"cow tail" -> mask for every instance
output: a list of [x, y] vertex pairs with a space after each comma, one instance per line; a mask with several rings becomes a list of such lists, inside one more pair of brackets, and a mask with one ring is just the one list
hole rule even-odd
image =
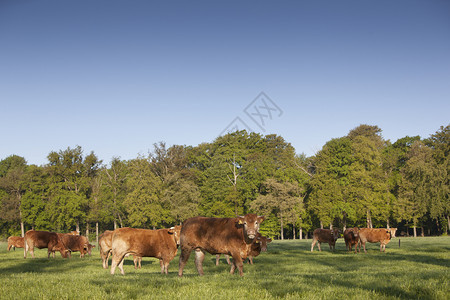
[[26, 232], [24, 235], [24, 259], [26, 259], [27, 255], [28, 248], [28, 244], [26, 238]]

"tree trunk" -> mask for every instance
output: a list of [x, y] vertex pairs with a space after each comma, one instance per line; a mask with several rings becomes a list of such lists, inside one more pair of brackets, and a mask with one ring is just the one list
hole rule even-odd
[[96, 243], [98, 247], [99, 233], [98, 222], [96, 222]]
[[323, 229], [323, 223], [324, 222], [320, 221], [320, 228]]
[[421, 236], [424, 237], [424, 228], [425, 227], [421, 226]]
[[21, 232], [23, 238], [25, 234], [24, 224], [21, 220], [20, 224], [21, 226]]
[[372, 223], [370, 210], [367, 210], [367, 228], [373, 228]]
[[389, 219], [388, 217], [386, 221], [387, 225], [387, 229], [391, 228], [390, 227]]
[[413, 228], [413, 230], [414, 238], [418, 237], [417, 236], [416, 226], [414, 223]]
[[330, 227], [329, 227], [331, 231], [333, 229], [333, 225], [334, 224], [330, 223]]
[[86, 236], [89, 242], [89, 224], [87, 221], [86, 226]]
[[299, 230], [299, 239], [302, 240], [303, 238], [302, 233], [303, 235], [302, 231], [302, 227], [300, 225]]
[[281, 236], [280, 234], [281, 238], [281, 240], [284, 240], [283, 225], [283, 220], [281, 217], [280, 224], [281, 222], [280, 226], [281, 224], [280, 228], [281, 226], [280, 232]]
[[295, 224], [293, 224], [293, 240], [297, 239], [296, 238]]
[[345, 232], [346, 228], [346, 224], [347, 226], [346, 221], [346, 216], [347, 216], [346, 212], [343, 212], [343, 229]]
[[117, 223], [115, 219], [114, 221], [114, 230], [118, 229], [117, 228]]
[[446, 230], [446, 234], [448, 234], [448, 230], [450, 229], [450, 215], [447, 215], [448, 226], [447, 226]]
[[76, 223], [76, 229], [77, 233], [80, 233], [79, 220], [77, 220]]

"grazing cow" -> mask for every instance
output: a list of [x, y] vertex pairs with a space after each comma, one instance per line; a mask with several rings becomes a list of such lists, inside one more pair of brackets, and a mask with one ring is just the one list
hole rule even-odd
[[107, 269], [108, 267], [108, 261], [110, 254], [111, 256], [112, 243], [112, 239], [113, 231], [107, 230], [99, 237], [99, 249], [102, 260], [103, 268]]
[[181, 253], [179, 261], [179, 276], [183, 276], [183, 270], [192, 251], [195, 249], [195, 262], [197, 270], [200, 276], [204, 274], [202, 265], [205, 255], [205, 251], [211, 254], [227, 254], [232, 256], [233, 260], [230, 272], [232, 275], [237, 267], [241, 276], [243, 276], [243, 259], [247, 258], [251, 250], [251, 246], [258, 232], [260, 224], [264, 221], [265, 217], [254, 214], [247, 214], [247, 215], [234, 218], [216, 218], [196, 217], [187, 219], [183, 224], [180, 243]]
[[396, 228], [392, 228], [388, 229], [384, 228], [361, 228], [359, 232], [359, 252], [362, 244], [364, 248], [364, 252], [367, 253], [365, 246], [366, 242], [375, 243], [380, 242], [380, 252], [385, 252], [385, 247], [390, 241], [392, 237], [395, 237]]
[[311, 252], [313, 252], [313, 249], [316, 243], [318, 244], [319, 251], [321, 251], [321, 242], [326, 242], [330, 245], [330, 250], [334, 251], [335, 249], [335, 245], [336, 241], [339, 237], [340, 230], [336, 228], [332, 230], [328, 229], [322, 229], [318, 228], [314, 230], [313, 235], [313, 239], [311, 247]]
[[96, 246], [89, 243], [88, 244], [85, 248], [85, 250], [90, 257], [92, 253], [92, 248], [96, 248], [94, 247]]
[[51, 252], [53, 255], [55, 258], [55, 251], [59, 251], [62, 257], [66, 258], [68, 253], [70, 252], [66, 246], [57, 233], [53, 232], [43, 231], [30, 230], [25, 233], [24, 246], [25, 246], [24, 253], [24, 257], [25, 259], [28, 251], [29, 251], [34, 259], [34, 247], [37, 247], [39, 249], [48, 248], [48, 257], [49, 259]]
[[176, 226], [169, 229], [150, 230], [146, 229], [123, 228], [117, 229], [114, 231], [112, 239], [112, 260], [110, 273], [114, 274], [115, 268], [118, 266], [122, 274], [124, 274], [123, 265], [124, 257], [128, 255], [133, 255], [137, 257], [155, 257], [160, 260], [161, 272], [162, 273], [168, 274], [168, 268], [170, 261], [176, 256], [179, 240], [181, 226]]
[[359, 239], [359, 228], [356, 227], [352, 228], [347, 228], [344, 232], [344, 238], [347, 250], [351, 252], [354, 244], [355, 246], [355, 253], [357, 253], [357, 246]]
[[[80, 253], [80, 258], [84, 257], [86, 253], [90, 254], [91, 248], [88, 246], [90, 245], [88, 240], [87, 237], [79, 235], [73, 235], [69, 233], [57, 233], [59, 237], [70, 251], [68, 254], [68, 257], [71, 258], [71, 253], [74, 252], [79, 251]], [[93, 245], [90, 246], [93, 247]]]
[[23, 237], [15, 236], [11, 236], [9, 237], [8, 238], [8, 244], [7, 249], [9, 252], [12, 247], [15, 251], [15, 248], [24, 248], [24, 239]]

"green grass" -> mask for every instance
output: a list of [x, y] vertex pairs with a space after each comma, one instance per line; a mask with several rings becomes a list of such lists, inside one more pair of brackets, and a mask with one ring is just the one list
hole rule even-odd
[[450, 292], [450, 237], [427, 237], [425, 238], [402, 238], [400, 249], [396, 238], [387, 246], [386, 253], [380, 253], [378, 244], [368, 244], [368, 253], [355, 254], [346, 252], [343, 240], [339, 239], [334, 253], [330, 252], [328, 246], [323, 244], [323, 252], [310, 253], [311, 240], [298, 241], [275, 241], [269, 244], [269, 250], [254, 259], [255, 265], [244, 265], [244, 277], [229, 274], [229, 267], [222, 257], [220, 266], [215, 266], [215, 257], [207, 254], [204, 265], [205, 276], [199, 277], [195, 269], [192, 255], [185, 269], [184, 277], [178, 278], [178, 255], [171, 263], [168, 275], [161, 275], [158, 260], [144, 257], [141, 270], [134, 270], [132, 259], [127, 257], [124, 268], [126, 273], [123, 277], [117, 269], [115, 276], [110, 275], [108, 270], [102, 268], [99, 254], [95, 247], [92, 257], [81, 258], [76, 254], [70, 259], [61, 259], [59, 252], [56, 259], [47, 259], [46, 249], [35, 250], [36, 259], [23, 259], [23, 249], [7, 252], [5, 243], [0, 243], [0, 299], [202, 299], [359, 299], [448, 299]]

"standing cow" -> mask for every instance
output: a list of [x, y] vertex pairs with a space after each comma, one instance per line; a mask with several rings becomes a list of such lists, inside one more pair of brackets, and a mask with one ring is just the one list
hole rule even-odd
[[108, 261], [110, 254], [111, 256], [112, 243], [112, 239], [113, 231], [107, 230], [99, 237], [99, 249], [102, 260], [103, 268], [107, 269], [108, 267]]
[[347, 228], [344, 232], [344, 238], [347, 250], [351, 252], [354, 244], [355, 248], [355, 253], [357, 253], [357, 245], [359, 241], [359, 228], [357, 227], [353, 227], [355, 228]]
[[234, 218], [216, 218], [196, 217], [187, 219], [183, 224], [180, 243], [181, 252], [179, 262], [179, 276], [183, 276], [183, 270], [192, 251], [195, 250], [195, 262], [197, 270], [200, 276], [204, 274], [202, 265], [204, 258], [206, 252], [213, 254], [226, 254], [231, 255], [233, 259], [230, 272], [232, 275], [237, 267], [241, 276], [243, 276], [243, 259], [247, 258], [251, 250], [251, 246], [258, 232], [260, 224], [264, 221], [265, 217], [254, 214], [247, 214], [247, 215]]
[[339, 229], [335, 228], [333, 230], [327, 229], [322, 229], [318, 228], [314, 230], [313, 235], [313, 239], [311, 247], [311, 252], [313, 252], [314, 247], [317, 242], [319, 250], [320, 252], [321, 250], [321, 242], [325, 242], [329, 244], [330, 250], [334, 251], [335, 249], [335, 245], [336, 241], [339, 237], [340, 233]]
[[380, 242], [380, 252], [385, 252], [385, 247], [395, 235], [397, 228], [389, 228], [391, 229], [383, 228], [361, 228], [359, 232], [359, 242], [358, 244], [360, 252], [361, 244], [363, 244], [364, 252], [367, 253], [365, 245], [367, 243], [365, 242], [376, 243]]
[[176, 256], [179, 239], [181, 226], [176, 226], [169, 229], [150, 230], [146, 229], [123, 228], [117, 229], [114, 231], [112, 239], [112, 260], [110, 273], [114, 274], [116, 266], [118, 266], [122, 274], [124, 274], [123, 265], [124, 257], [128, 255], [133, 255], [137, 257], [155, 257], [160, 260], [161, 272], [162, 273], [168, 274], [168, 268], [170, 261]]
[[259, 232], [258, 235], [253, 244], [252, 245], [251, 250], [248, 256], [249, 263], [253, 265], [253, 257], [259, 256], [258, 255], [262, 252], [268, 251], [267, 250], [267, 244], [273, 241], [269, 238], [262, 236]]
[[73, 235], [70, 233], [57, 233], [59, 237], [70, 251], [68, 254], [68, 257], [71, 258], [71, 253], [79, 251], [80, 252], [80, 256], [81, 258], [85, 256], [86, 253], [91, 254], [91, 248], [95, 246], [89, 244], [87, 237], [79, 235]]
[[17, 248], [24, 248], [24, 238], [19, 236], [11, 236], [9, 237], [8, 238], [8, 244], [7, 249], [9, 252], [12, 247], [14, 251], [16, 247]]
[[49, 259], [51, 252], [53, 255], [55, 258], [55, 251], [59, 251], [64, 259], [67, 257], [69, 250], [64, 243], [60, 238], [57, 233], [53, 232], [43, 231], [30, 230], [25, 233], [24, 244], [25, 248], [24, 249], [24, 258], [26, 258], [28, 250], [34, 259], [34, 247], [37, 247], [39, 249], [48, 248], [48, 257]]

